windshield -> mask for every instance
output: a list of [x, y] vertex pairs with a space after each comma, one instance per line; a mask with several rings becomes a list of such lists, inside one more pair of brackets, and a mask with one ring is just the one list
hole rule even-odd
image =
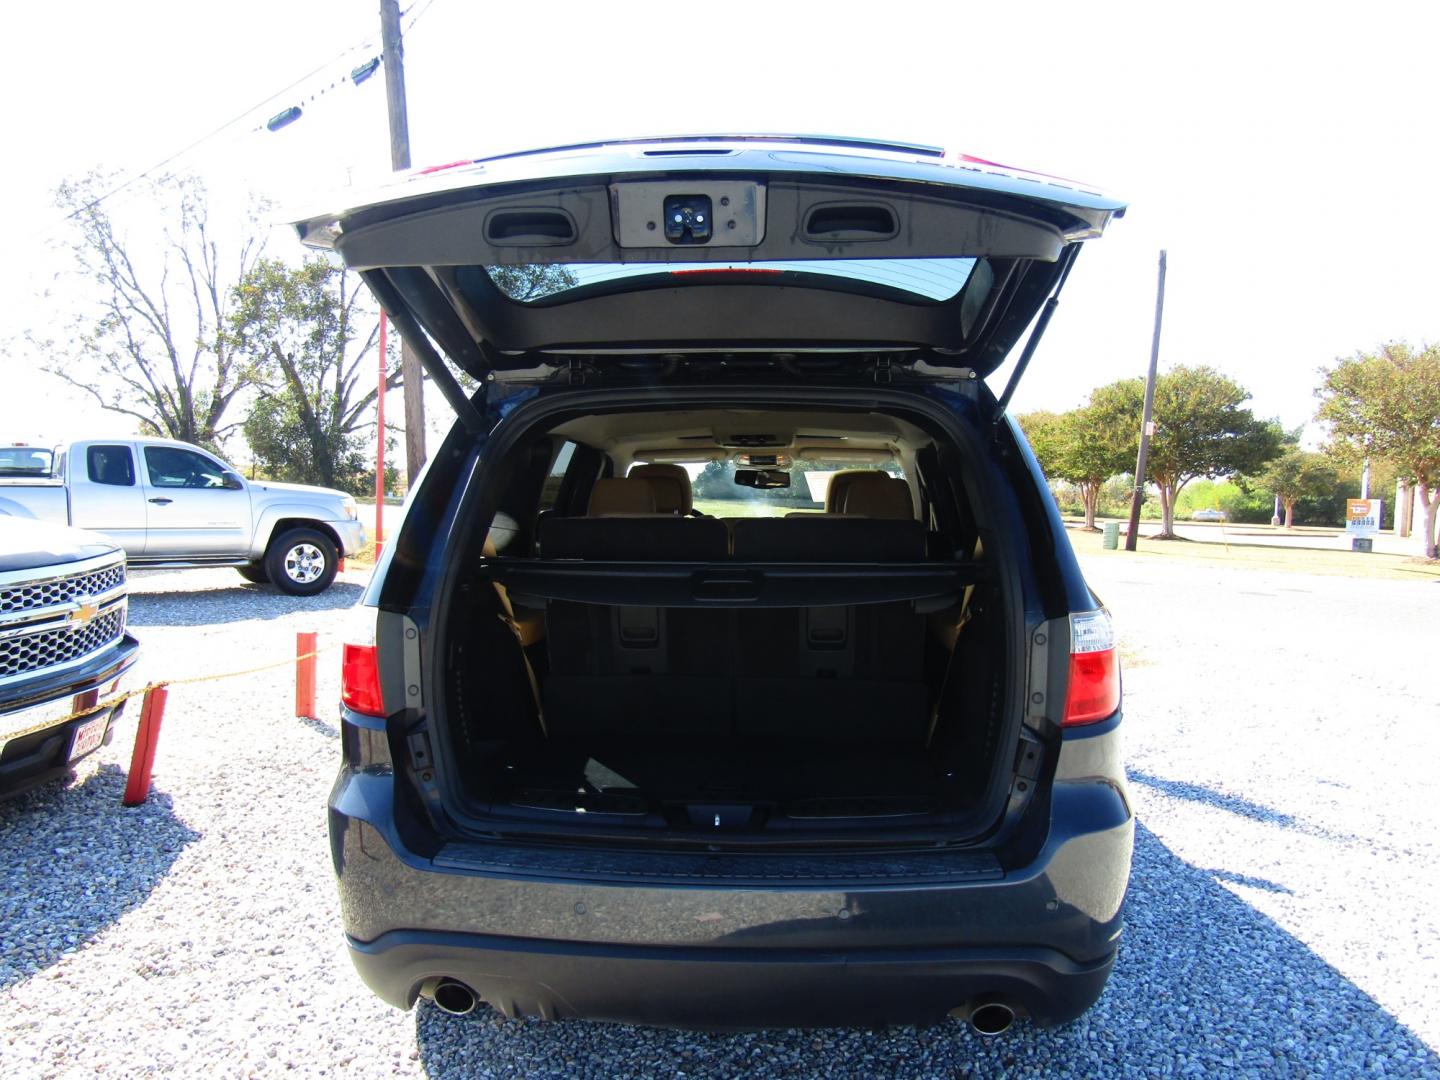
[[913, 294], [919, 298], [936, 302], [951, 299], [963, 288], [977, 261], [972, 258], [931, 258], [923, 259], [862, 259], [684, 263], [604, 263], [540, 264], [484, 267], [504, 296], [527, 304], [575, 290], [621, 279], [670, 276], [679, 277], [739, 271], [760, 275], [811, 274], [879, 285]]
[[0, 475], [25, 475], [48, 476], [52, 471], [54, 454], [51, 450], [33, 447], [15, 447], [0, 447]]
[[[781, 471], [788, 473], [791, 486], [771, 488], [751, 487], [736, 483], [736, 472], [761, 468], [770, 469], [769, 465], [751, 465], [727, 460], [680, 463], [691, 477], [694, 510], [705, 515], [720, 518], [753, 517], [784, 517], [790, 514], [810, 512], [824, 513], [829, 480], [838, 472], [856, 468], [853, 464], [842, 465], [830, 462], [801, 459], [794, 461]], [[858, 465], [857, 467], [884, 471], [897, 479], [905, 475], [897, 462]], [[778, 455], [782, 464], [790, 459], [785, 455]]]

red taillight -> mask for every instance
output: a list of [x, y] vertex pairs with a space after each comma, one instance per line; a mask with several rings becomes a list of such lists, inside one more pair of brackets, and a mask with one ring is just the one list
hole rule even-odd
[[381, 695], [376, 646], [347, 643], [343, 646], [342, 663], [342, 702], [349, 709], [368, 716], [382, 717], [386, 715]]
[[1063, 724], [1067, 726], [1091, 723], [1111, 716], [1120, 705], [1120, 665], [1110, 618], [1104, 610], [1071, 615], [1071, 652], [1067, 693]]

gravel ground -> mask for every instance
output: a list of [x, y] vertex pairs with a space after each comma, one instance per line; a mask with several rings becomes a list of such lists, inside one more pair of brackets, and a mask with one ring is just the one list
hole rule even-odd
[[[953, 1022], [931, 1028], [714, 1035], [576, 1023], [545, 1024], [387, 1009], [365, 992], [341, 951], [323, 810], [337, 751], [332, 723], [293, 720], [289, 670], [173, 689], [148, 805], [133, 811], [118, 806], [137, 710], [120, 723], [114, 744], [83, 764], [77, 778], [0, 806], [0, 1060], [7, 1075], [119, 1074], [501, 1076], [1159, 1076], [1195, 1074], [1440, 1076], [1440, 910], [1432, 901], [1440, 882], [1440, 783], [1429, 766], [1440, 750], [1440, 696], [1434, 666], [1440, 587], [1133, 562], [1111, 552], [1086, 564], [1093, 584], [1119, 618], [1126, 647], [1127, 734], [1134, 800], [1141, 821], [1122, 958], [1100, 1004], [1079, 1022], [1047, 1033], [1023, 1024], [990, 1041]], [[141, 678], [182, 676], [251, 666], [292, 654], [295, 630], [320, 630], [322, 647], [341, 641], [360, 590], [356, 575], [317, 600], [296, 600], [241, 583], [231, 571], [137, 573], [131, 620], [146, 644]], [[336, 699], [338, 659], [332, 651], [320, 661], [319, 700]]]

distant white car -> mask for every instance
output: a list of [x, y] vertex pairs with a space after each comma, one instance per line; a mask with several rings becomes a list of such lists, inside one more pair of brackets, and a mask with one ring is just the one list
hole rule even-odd
[[1192, 512], [1190, 520], [1198, 522], [1224, 522], [1228, 520], [1224, 511], [1217, 509], [1203, 509]]

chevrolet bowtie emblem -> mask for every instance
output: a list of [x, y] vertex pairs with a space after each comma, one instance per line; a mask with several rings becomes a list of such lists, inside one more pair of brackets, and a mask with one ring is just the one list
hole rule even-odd
[[70, 613], [68, 621], [74, 623], [86, 624], [97, 616], [100, 609], [99, 604], [87, 601], [81, 601], [77, 609]]

